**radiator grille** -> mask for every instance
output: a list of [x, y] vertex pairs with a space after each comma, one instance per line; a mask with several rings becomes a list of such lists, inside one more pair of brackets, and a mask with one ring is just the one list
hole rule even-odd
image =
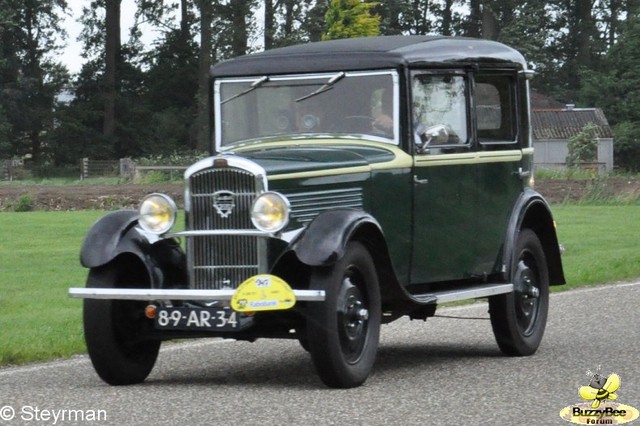
[[[189, 184], [190, 190], [189, 194], [191, 207], [187, 223], [190, 230], [254, 230], [250, 218], [250, 208], [258, 190], [256, 176], [246, 170], [231, 168], [220, 169], [208, 169], [192, 174]], [[246, 279], [258, 273], [260, 265], [258, 241], [255, 237], [226, 235], [222, 236], [198, 236], [189, 238], [188, 255], [191, 277], [191, 287], [197, 289], [211, 289], [234, 288]]]

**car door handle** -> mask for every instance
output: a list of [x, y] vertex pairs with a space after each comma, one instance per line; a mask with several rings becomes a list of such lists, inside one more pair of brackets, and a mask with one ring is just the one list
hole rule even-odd
[[426, 184], [428, 183], [428, 179], [420, 179], [415, 175], [414, 174], [413, 179], [414, 184]]

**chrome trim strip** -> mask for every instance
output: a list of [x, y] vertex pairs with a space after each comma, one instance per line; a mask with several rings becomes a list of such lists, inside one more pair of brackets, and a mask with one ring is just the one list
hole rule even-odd
[[238, 236], [259, 237], [266, 238], [273, 237], [278, 234], [269, 233], [257, 230], [230, 230], [205, 230], [185, 231], [181, 231], [165, 235], [165, 238], [182, 237], [212, 236]]
[[288, 243], [290, 243], [295, 239], [307, 228], [303, 227], [300, 228], [285, 232], [280, 235], [280, 239]]
[[458, 290], [437, 292], [429, 294], [436, 297], [436, 303], [445, 303], [470, 299], [494, 296], [495, 295], [510, 293], [514, 290], [513, 284], [509, 283], [505, 284], [497, 284], [489, 286], [485, 285], [481, 286]]
[[[266, 191], [266, 172], [263, 167], [252, 161], [232, 154], [220, 155], [208, 157], [197, 162], [192, 165], [185, 171], [184, 178], [188, 181], [192, 175], [197, 172], [211, 168], [236, 168], [248, 171], [250, 173], [255, 175], [257, 179], [261, 181]], [[214, 167], [215, 161], [218, 160], [224, 160], [227, 162], [227, 166], [221, 167]]]
[[[109, 299], [150, 301], [171, 300], [195, 300], [218, 301], [230, 301], [236, 290], [196, 290], [174, 289], [121, 289], [115, 288], [111, 289], [107, 288], [69, 288], [68, 293], [69, 297], [87, 299]], [[325, 291], [321, 290], [292, 290], [295, 296], [297, 301], [324, 301], [326, 297]]]

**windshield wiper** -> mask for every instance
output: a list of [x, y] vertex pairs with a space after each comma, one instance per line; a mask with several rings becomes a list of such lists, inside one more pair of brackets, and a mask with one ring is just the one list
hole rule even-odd
[[340, 80], [346, 76], [345, 72], [341, 72], [331, 77], [325, 84], [316, 90], [306, 95], [296, 99], [295, 102], [299, 102], [324, 92], [330, 89], [332, 85], [333, 85]]
[[252, 82], [249, 88], [222, 101], [221, 104], [225, 104], [225, 103], [242, 96], [260, 87], [264, 83], [269, 81], [269, 77], [267, 76], [263, 76]]

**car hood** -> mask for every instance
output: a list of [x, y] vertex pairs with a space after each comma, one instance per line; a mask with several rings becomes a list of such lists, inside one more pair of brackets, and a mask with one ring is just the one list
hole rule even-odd
[[395, 156], [391, 150], [382, 147], [351, 145], [346, 144], [339, 144], [331, 146], [278, 146], [269, 148], [251, 149], [244, 149], [235, 153], [240, 156], [248, 159], [260, 165], [267, 171], [267, 175], [270, 176], [293, 173], [312, 172], [317, 171], [357, 167], [365, 167], [371, 164], [394, 160]]

